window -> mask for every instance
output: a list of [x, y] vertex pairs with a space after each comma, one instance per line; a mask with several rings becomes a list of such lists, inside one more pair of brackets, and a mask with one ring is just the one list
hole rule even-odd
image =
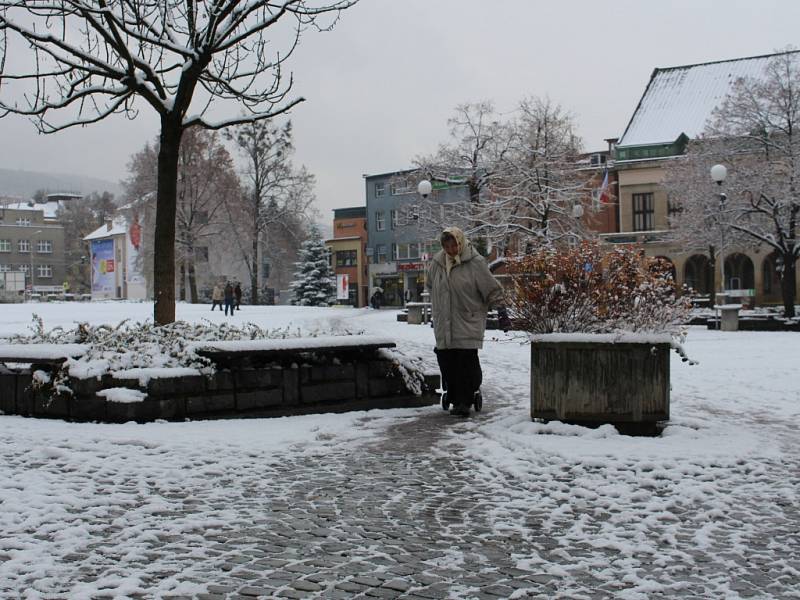
[[399, 211], [397, 210], [391, 210], [390, 213], [391, 227], [392, 229], [396, 229], [399, 225], [400, 220], [399, 217]]
[[0, 239], [0, 252], [11, 252], [11, 241], [6, 239], [2, 239], [1, 241]]
[[30, 240], [23, 240], [21, 239], [17, 241], [17, 251], [20, 253], [31, 253], [31, 247]]
[[41, 278], [52, 278], [52, 265], [37, 265], [37, 276]]
[[413, 193], [414, 190], [412, 184], [407, 180], [397, 180], [399, 181], [392, 182], [390, 188], [391, 195], [399, 195]]
[[51, 240], [37, 240], [37, 253], [53, 253], [53, 245]]
[[356, 266], [357, 262], [357, 250], [347, 250], [345, 251], [336, 251], [336, 267]]
[[12, 265], [8, 264], [0, 264], [0, 272], [10, 272], [12, 269]]
[[654, 200], [653, 193], [635, 193], [632, 195], [633, 205], [633, 231], [650, 231], [654, 229]]
[[195, 248], [195, 257], [198, 262], [209, 262], [209, 250], [207, 246], [201, 246]]
[[31, 219], [28, 217], [21, 217], [16, 219], [16, 225], [19, 226], [31, 226]]
[[386, 187], [385, 183], [376, 183], [375, 186], [375, 196], [376, 198], [385, 196], [386, 191]]
[[19, 264], [17, 270], [23, 272], [27, 274], [29, 271], [29, 265], [27, 264], [21, 264], [20, 266]]
[[208, 211], [195, 211], [194, 219], [198, 225], [207, 225], [209, 222], [209, 216]]
[[419, 257], [419, 244], [415, 242], [410, 243], [401, 243], [397, 245], [396, 256], [397, 259], [411, 259]]
[[376, 245], [377, 263], [385, 263], [387, 260], [387, 248], [385, 244]]
[[376, 223], [376, 231], [385, 231], [385, 215], [384, 211], [376, 211], [375, 215]]

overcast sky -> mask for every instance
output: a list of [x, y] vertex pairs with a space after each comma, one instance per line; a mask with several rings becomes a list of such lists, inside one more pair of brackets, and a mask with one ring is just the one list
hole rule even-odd
[[[665, 67], [765, 54], [800, 42], [800, 2], [793, 0], [604, 0], [361, 0], [330, 33], [308, 33], [291, 61], [295, 79], [295, 93], [308, 99], [293, 111], [298, 163], [304, 163], [317, 177], [318, 205], [326, 221], [332, 208], [365, 204], [363, 175], [407, 168], [415, 155], [432, 152], [447, 136], [446, 122], [456, 104], [489, 99], [504, 113], [525, 95], [546, 95], [574, 113], [587, 150], [605, 148], [604, 138], [621, 135], [655, 67]], [[125, 179], [130, 156], [157, 135], [157, 120], [146, 109], [134, 123], [118, 117], [83, 129], [42, 136], [26, 121], [13, 115], [0, 120], [0, 167], [74, 173], [114, 180]]]

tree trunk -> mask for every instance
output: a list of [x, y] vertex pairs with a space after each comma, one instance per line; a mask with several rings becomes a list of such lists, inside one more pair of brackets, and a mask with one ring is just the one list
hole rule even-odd
[[258, 226], [256, 225], [252, 241], [252, 266], [250, 271], [251, 281], [251, 300], [252, 304], [257, 305], [259, 296], [258, 281], [259, 256], [258, 251], [259, 247], [258, 238]]
[[180, 117], [164, 118], [161, 123], [160, 144], [158, 157], [156, 211], [154, 239], [154, 320], [157, 325], [165, 325], [175, 321], [175, 226], [178, 159], [182, 132]]
[[179, 296], [178, 298], [181, 302], [186, 300], [186, 261], [181, 259], [179, 270]]
[[793, 318], [795, 314], [796, 268], [796, 257], [791, 253], [783, 254], [784, 268], [781, 280], [782, 295], [784, 306], [784, 317], [789, 318]]
[[[196, 271], [194, 259], [193, 258], [188, 261], [188, 273], [189, 285], [190, 301], [193, 305], [199, 303], [198, 297], [198, 293], [196, 277]], [[194, 253], [192, 250], [192, 256]]]

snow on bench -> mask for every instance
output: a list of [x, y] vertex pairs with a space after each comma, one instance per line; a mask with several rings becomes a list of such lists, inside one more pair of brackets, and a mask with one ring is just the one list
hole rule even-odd
[[207, 341], [191, 343], [187, 347], [197, 354], [213, 360], [223, 358], [235, 358], [241, 356], [264, 358], [278, 357], [302, 353], [322, 353], [326, 354], [342, 352], [363, 351], [374, 351], [381, 348], [393, 348], [397, 345], [392, 339], [378, 336], [354, 335], [345, 336], [322, 336], [310, 338], [300, 338], [224, 341], [211, 342]]
[[88, 351], [88, 346], [81, 344], [48, 344], [0, 344], [0, 363], [21, 363], [44, 364], [61, 364], [68, 358], [75, 358], [83, 355]]

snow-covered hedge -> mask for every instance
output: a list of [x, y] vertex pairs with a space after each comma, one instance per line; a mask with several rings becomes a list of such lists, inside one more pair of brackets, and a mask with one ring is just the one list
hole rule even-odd
[[508, 262], [512, 283], [511, 302], [517, 326], [531, 333], [604, 333], [627, 332], [668, 333], [680, 337], [691, 306], [689, 298], [680, 296], [673, 278], [671, 264], [662, 259], [645, 257], [642, 247], [634, 246], [607, 248], [591, 241], [572, 248], [543, 248], [530, 255]]

